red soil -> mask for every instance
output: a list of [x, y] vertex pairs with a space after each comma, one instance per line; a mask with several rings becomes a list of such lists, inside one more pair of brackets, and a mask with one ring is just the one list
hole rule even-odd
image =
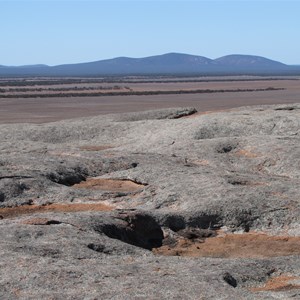
[[11, 218], [16, 217], [22, 215], [38, 213], [57, 212], [69, 212], [92, 211], [109, 211], [114, 209], [114, 207], [110, 206], [100, 203], [73, 203], [68, 204], [52, 203], [54, 204], [45, 205], [39, 206], [41, 205], [25, 205], [17, 207], [7, 208], [0, 208], [0, 217], [5, 218]]
[[223, 236], [211, 237], [204, 240], [197, 240], [193, 241], [183, 238], [178, 240], [177, 244], [173, 246], [166, 245], [159, 248], [153, 249], [154, 253], [162, 255], [170, 255], [194, 257], [208, 257], [231, 258], [260, 258], [281, 256], [296, 255], [300, 255], [300, 237], [278, 236], [271, 236], [259, 233], [247, 233], [243, 234], [227, 234]]
[[300, 278], [298, 277], [287, 275], [279, 275], [281, 276], [274, 277], [267, 281], [263, 287], [257, 287], [249, 289], [253, 292], [266, 291], [286, 291], [294, 289], [300, 289]]
[[94, 179], [89, 179], [73, 186], [75, 188], [80, 188], [91, 189], [108, 191], [119, 192], [133, 192], [138, 190], [144, 187], [144, 185], [136, 183], [130, 180], [114, 179], [96, 178], [92, 178]]

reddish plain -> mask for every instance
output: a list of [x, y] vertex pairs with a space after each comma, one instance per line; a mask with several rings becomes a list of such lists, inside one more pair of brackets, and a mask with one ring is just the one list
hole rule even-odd
[[[41, 84], [27, 86], [21, 85], [5, 86], [5, 79], [0, 79], [2, 95], [10, 94], [12, 98], [0, 98], [0, 123], [43, 123], [67, 119], [114, 113], [131, 112], [172, 107], [194, 107], [200, 112], [229, 109], [242, 106], [266, 104], [283, 104], [300, 102], [300, 78], [294, 78], [242, 77], [194, 78], [172, 78], [151, 80], [147, 79], [121, 80], [96, 84], [86, 80], [82, 83], [58, 84]], [[121, 95], [130, 92], [141, 92], [178, 91], [178, 94], [133, 95]], [[65, 89], [58, 97], [46, 97], [45, 92], [53, 94], [58, 87]], [[184, 92], [193, 90], [208, 90], [213, 91], [208, 93], [199, 93], [185, 94]], [[69, 93], [78, 93], [84, 91], [84, 96], [72, 97]], [[102, 96], [88, 96], [93, 92], [100, 92]], [[28, 91], [19, 92], [12, 90], [18, 88], [28, 89]], [[25, 96], [14, 99], [13, 95], [18, 93]], [[40, 93], [44, 93], [43, 97], [36, 97]], [[15, 79], [20, 81], [29, 79]], [[40, 91], [34, 91], [36, 87]], [[30, 97], [33, 93], [35, 97]], [[39, 79], [30, 79], [34, 81]], [[118, 95], [114, 95], [117, 91]]]

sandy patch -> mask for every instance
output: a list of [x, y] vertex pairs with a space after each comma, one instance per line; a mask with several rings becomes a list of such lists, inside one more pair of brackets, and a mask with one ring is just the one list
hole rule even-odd
[[91, 178], [93, 179], [88, 179], [78, 184], [73, 185], [74, 188], [81, 188], [99, 190], [117, 192], [133, 192], [143, 188], [144, 186], [143, 184], [139, 184], [127, 179], [115, 179]]
[[79, 203], [65, 204], [55, 203], [53, 204], [45, 205], [39, 206], [41, 205], [25, 205], [17, 207], [7, 208], [0, 208], [0, 218], [9, 218], [16, 217], [22, 215], [38, 213], [57, 212], [69, 212], [92, 211], [111, 211], [115, 207], [100, 203]]
[[271, 236], [259, 233], [247, 233], [243, 234], [229, 234], [222, 236], [212, 237], [201, 240], [197, 240], [179, 239], [175, 245], [165, 245], [159, 248], [154, 249], [153, 252], [157, 254], [164, 255], [186, 256], [191, 257], [208, 257], [231, 258], [261, 258], [281, 256], [296, 255], [300, 255], [300, 237], [278, 236]]
[[53, 220], [46, 218], [31, 218], [26, 220], [25, 220], [21, 222], [21, 224], [30, 225], [44, 225], [57, 224], [60, 222], [58, 221]]
[[300, 277], [293, 276], [287, 275], [279, 275], [281, 276], [274, 277], [267, 281], [263, 287], [257, 287], [249, 289], [253, 292], [266, 291], [286, 291], [296, 289], [300, 289]]

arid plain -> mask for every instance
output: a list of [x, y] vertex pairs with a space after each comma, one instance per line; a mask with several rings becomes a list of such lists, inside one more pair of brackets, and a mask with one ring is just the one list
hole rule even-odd
[[174, 107], [194, 107], [200, 112], [228, 109], [243, 106], [266, 104], [293, 103], [299, 102], [300, 86], [300, 77], [277, 77], [233, 76], [231, 77], [161, 77], [89, 78], [32, 78], [0, 79], [0, 123], [20, 123], [24, 122], [37, 123], [42, 123], [80, 117], [93, 116], [103, 114], [129, 112]]

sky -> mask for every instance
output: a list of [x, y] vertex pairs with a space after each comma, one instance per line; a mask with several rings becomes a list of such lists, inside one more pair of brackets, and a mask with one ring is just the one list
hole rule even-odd
[[38, 0], [34, 1], [24, 0], [0, 0], [0, 65], [18, 65], [41, 64], [53, 65], [94, 61], [122, 56], [133, 57], [143, 57], [173, 52], [184, 53], [205, 56], [213, 59], [230, 54], [249, 54], [263, 56], [289, 64], [300, 64], [300, 40], [299, 36], [300, 24], [300, 0], [291, 1], [287, 0], [268, 0], [254, 1], [238, 0], [234, 1], [220, 0], [203, 1], [199, 0], [141, 0], [137, 1], [117, 0], [104, 1], [100, 0]]

